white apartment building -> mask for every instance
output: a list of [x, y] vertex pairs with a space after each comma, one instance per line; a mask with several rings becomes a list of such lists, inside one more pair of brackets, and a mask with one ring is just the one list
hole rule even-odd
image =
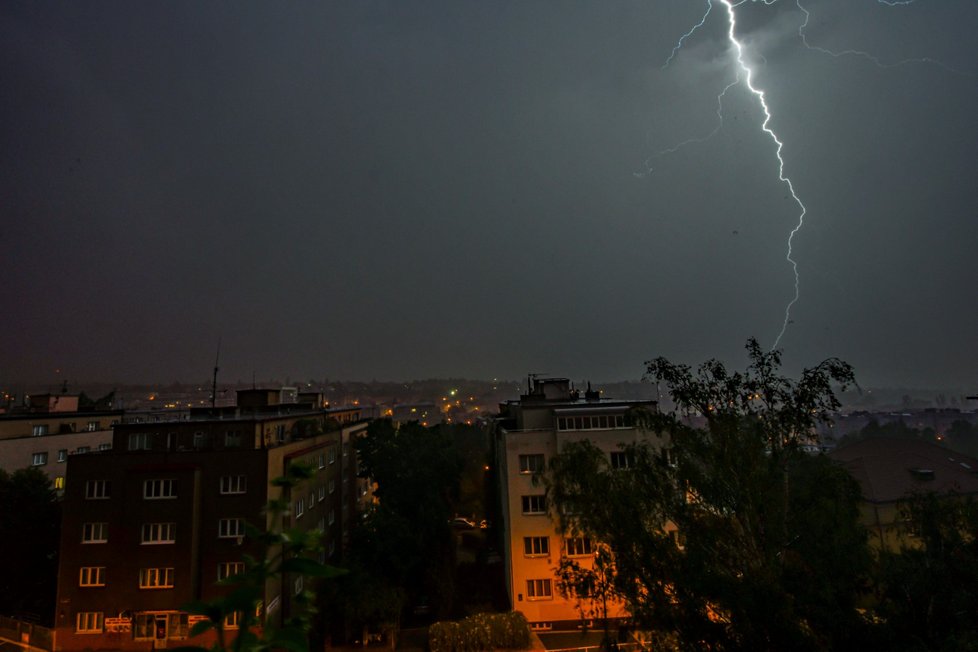
[[[593, 557], [592, 541], [581, 537], [567, 537], [560, 533], [548, 510], [543, 486], [534, 485], [533, 472], [545, 469], [551, 458], [560, 451], [566, 442], [586, 439], [609, 454], [610, 463], [614, 466], [622, 444], [645, 438], [645, 431], [631, 425], [627, 413], [634, 408], [655, 409], [655, 402], [648, 400], [619, 401], [601, 398], [600, 392], [589, 389], [584, 392], [572, 389], [568, 378], [532, 378], [526, 392], [520, 399], [501, 404], [495, 443], [500, 482], [502, 523], [506, 548], [504, 553], [507, 587], [513, 609], [524, 614], [535, 630], [576, 630], [582, 626], [577, 600], [561, 596], [555, 571], [563, 557], [572, 557], [585, 566]], [[619, 604], [610, 608], [608, 616], [616, 618], [625, 616]]]

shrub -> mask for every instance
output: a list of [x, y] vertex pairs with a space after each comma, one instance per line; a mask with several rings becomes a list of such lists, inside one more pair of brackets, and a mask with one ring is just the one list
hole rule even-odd
[[503, 614], [480, 613], [469, 617], [459, 622], [435, 622], [429, 629], [429, 652], [481, 652], [498, 648], [525, 649], [530, 646], [530, 635], [528, 622], [522, 613], [511, 612]]

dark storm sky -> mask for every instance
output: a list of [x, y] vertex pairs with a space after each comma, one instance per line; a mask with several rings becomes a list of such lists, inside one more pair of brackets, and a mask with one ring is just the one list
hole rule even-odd
[[[746, 337], [772, 345], [793, 292], [785, 242], [798, 214], [777, 174], [773, 144], [759, 129], [761, 110], [742, 85], [727, 93], [724, 128], [711, 139], [656, 158], [656, 152], [709, 133], [716, 124], [716, 95], [736, 74], [720, 5], [666, 71], [660, 69], [678, 38], [704, 13], [705, 1], [677, 0], [559, 2], [352, 0], [320, 3], [3, 2], [0, 11], [0, 268], [3, 290], [0, 382], [69, 379], [138, 380], [204, 379], [222, 337], [222, 377], [393, 379], [438, 376], [514, 378], [535, 371], [604, 380], [639, 377], [644, 360], [659, 355], [693, 364], [715, 355], [739, 366]], [[978, 177], [978, 1], [924, 0], [892, 9], [872, 0], [810, 0], [809, 43], [835, 50], [867, 50], [886, 63], [928, 56], [960, 72], [925, 62], [882, 68], [859, 56], [836, 58], [805, 49], [796, 32], [804, 16], [791, 0], [748, 4], [739, 8], [739, 28], [784, 146], [785, 170], [809, 212], [794, 245], [803, 285], [782, 345], [789, 371], [834, 354], [852, 362], [862, 383], [978, 387]], [[653, 174], [637, 175], [652, 156]]]

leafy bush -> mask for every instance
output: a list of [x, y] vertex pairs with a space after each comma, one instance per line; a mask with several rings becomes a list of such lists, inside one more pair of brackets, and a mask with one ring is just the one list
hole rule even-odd
[[459, 622], [438, 622], [429, 627], [429, 648], [431, 652], [479, 652], [501, 648], [526, 649], [530, 647], [530, 634], [528, 622], [523, 614], [518, 612], [511, 612], [503, 614], [493, 614], [485, 613], [473, 615]]

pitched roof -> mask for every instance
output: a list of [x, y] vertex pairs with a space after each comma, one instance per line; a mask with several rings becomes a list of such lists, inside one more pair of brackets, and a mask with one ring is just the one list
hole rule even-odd
[[978, 460], [926, 441], [910, 439], [886, 438], [870, 438], [840, 447], [829, 453], [829, 457], [842, 464], [860, 484], [864, 499], [874, 502], [894, 502], [916, 492], [978, 494]]

